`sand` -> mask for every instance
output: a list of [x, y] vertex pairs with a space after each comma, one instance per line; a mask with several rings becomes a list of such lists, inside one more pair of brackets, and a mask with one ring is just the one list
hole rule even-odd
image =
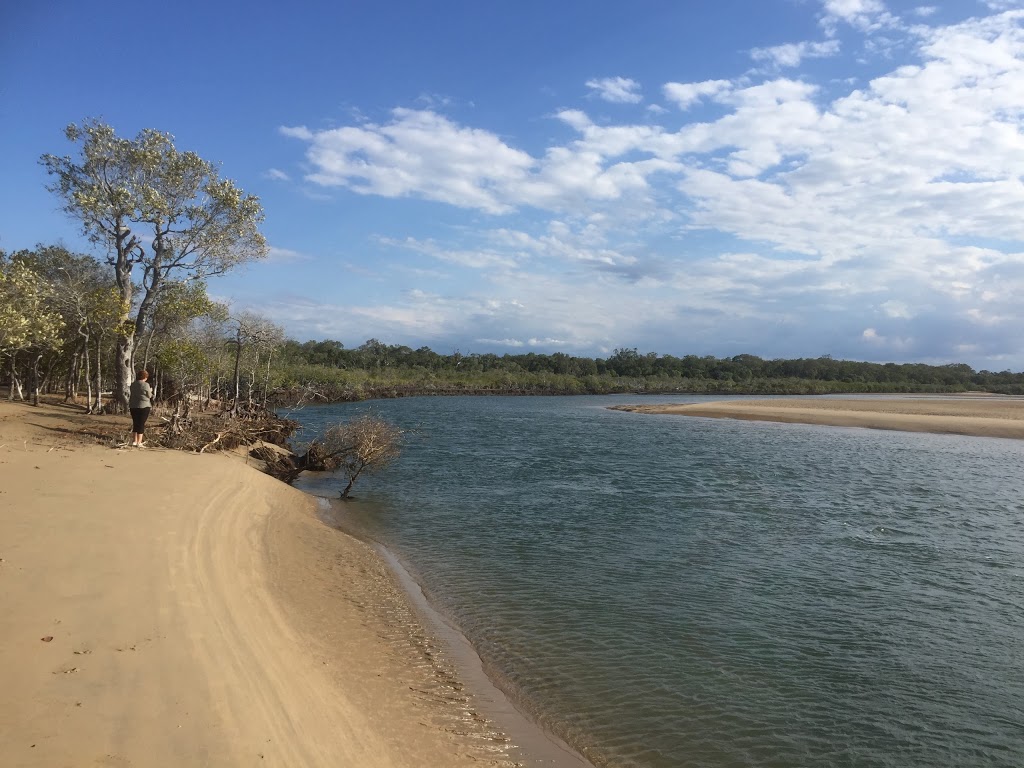
[[513, 765], [518, 756], [494, 725], [479, 715], [438, 643], [422, 626], [385, 564], [369, 546], [319, 521], [316, 500], [265, 475], [237, 456], [187, 454], [156, 449], [116, 449], [96, 442], [110, 424], [127, 434], [129, 422], [122, 417], [88, 417], [53, 404], [40, 407], [0, 402], [0, 755], [3, 766], [237, 766], [446, 766]]
[[825, 425], [907, 431], [1024, 439], [1024, 398], [963, 396], [871, 397], [852, 399], [792, 397], [767, 400], [743, 399], [690, 404], [615, 405], [613, 409], [644, 413]]

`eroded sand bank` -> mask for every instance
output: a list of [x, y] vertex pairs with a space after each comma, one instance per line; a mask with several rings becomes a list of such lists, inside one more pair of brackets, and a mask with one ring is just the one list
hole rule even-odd
[[82, 440], [100, 422], [53, 405], [40, 408], [0, 402], [0, 679], [0, 763], [15, 766], [361, 766], [448, 766], [511, 765], [515, 756], [494, 726], [480, 717], [434, 639], [420, 625], [385, 564], [368, 546], [317, 521], [315, 500], [268, 477], [238, 458], [150, 450], [114, 449]]
[[613, 409], [644, 413], [857, 427], [893, 430], [1024, 439], [1024, 398], [980, 397], [947, 397], [893, 398], [871, 397], [851, 399], [794, 397], [766, 400], [735, 400], [704, 403], [635, 405], [613, 406]]

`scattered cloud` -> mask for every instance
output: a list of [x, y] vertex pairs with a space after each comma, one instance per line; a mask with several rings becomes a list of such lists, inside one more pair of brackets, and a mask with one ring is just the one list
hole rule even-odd
[[280, 181], [290, 181], [290, 176], [285, 172], [275, 168], [271, 168], [266, 171], [265, 176], [270, 179]]
[[734, 86], [730, 80], [709, 80], [696, 83], [668, 83], [663, 86], [663, 92], [666, 99], [673, 103], [681, 110], [686, 110], [705, 97], [715, 97], [730, 90]]
[[883, 335], [874, 328], [866, 328], [862, 334], [863, 340], [868, 344], [877, 347], [883, 348], [892, 353], [899, 354], [911, 347], [913, 343], [913, 339], [896, 337]]
[[882, 0], [822, 0], [823, 12], [819, 22], [829, 36], [836, 34], [839, 24], [846, 24], [862, 32], [874, 32], [880, 29], [897, 25], [898, 19], [888, 11]]
[[786, 44], [767, 48], [755, 48], [751, 50], [750, 55], [755, 61], [766, 62], [780, 68], [787, 67], [797, 67], [804, 59], [813, 58], [826, 58], [836, 55], [840, 49], [839, 40], [833, 39], [820, 42], [803, 42]]
[[483, 130], [463, 127], [432, 111], [398, 108], [392, 111], [392, 121], [383, 124], [371, 123], [312, 132], [305, 128], [281, 128], [283, 134], [310, 142], [306, 157], [316, 170], [305, 179], [323, 187], [343, 187], [360, 194], [374, 194], [387, 197], [420, 196], [426, 199], [497, 213], [507, 212], [513, 206], [502, 200], [501, 189], [524, 177], [535, 162], [527, 153], [512, 148], [495, 135]]
[[517, 348], [525, 346], [525, 342], [513, 338], [497, 339], [480, 338], [475, 340], [478, 343], [490, 346]]
[[[1024, 54], [1024, 10], [942, 26], [902, 27], [878, 0], [830, 0], [822, 4], [824, 26], [846, 24], [870, 38], [900, 45], [908, 57], [871, 80], [833, 79], [821, 86], [807, 79], [750, 73], [739, 78], [663, 84], [664, 99], [682, 112], [649, 105], [641, 123], [599, 120], [580, 109], [562, 109], [552, 119], [572, 132], [568, 138], [529, 153], [515, 140], [428, 110], [395, 109], [386, 121], [329, 129], [281, 128], [282, 134], [304, 141], [311, 185], [385, 197], [416, 197], [488, 215], [471, 227], [446, 237], [385, 237], [380, 244], [425, 259], [451, 276], [471, 269], [479, 287], [458, 299], [426, 291], [385, 306], [360, 308], [351, 322], [371, 318], [395, 332], [502, 346], [558, 347], [588, 352], [628, 344], [665, 350], [674, 340], [691, 349], [732, 338], [740, 351], [782, 356], [826, 349], [834, 354], [877, 359], [888, 356], [951, 362], [967, 350], [978, 359], [1011, 354], [1024, 361], [1017, 299], [1024, 288]], [[794, 68], [807, 58], [840, 55], [838, 39], [752, 50], [754, 60]], [[597, 81], [589, 82], [596, 95], [611, 92]]]
[[605, 101], [612, 103], [628, 103], [633, 104], [641, 102], [643, 98], [640, 92], [641, 84], [629, 78], [615, 77], [614, 78], [592, 79], [586, 82], [586, 86], [591, 90], [592, 94]]
[[291, 249], [269, 246], [268, 248], [267, 261], [271, 263], [288, 263], [304, 261], [312, 261], [313, 257], [308, 255]]
[[439, 94], [422, 93], [416, 98], [416, 102], [429, 109], [435, 110], [444, 108], [449, 106], [453, 103], [451, 97]]
[[515, 256], [490, 249], [448, 249], [434, 241], [425, 241], [410, 237], [400, 241], [388, 238], [380, 238], [381, 243], [428, 256], [439, 261], [467, 268], [476, 269], [510, 268], [516, 266], [517, 260]]
[[279, 133], [287, 137], [308, 141], [313, 138], [313, 133], [306, 126], [296, 126], [294, 127], [282, 126], [278, 128]]
[[555, 347], [564, 346], [568, 343], [564, 340], [552, 338], [530, 338], [527, 342], [528, 345], [532, 347]]

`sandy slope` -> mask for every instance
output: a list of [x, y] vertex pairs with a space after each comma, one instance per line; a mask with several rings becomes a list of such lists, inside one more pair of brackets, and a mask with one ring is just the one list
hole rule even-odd
[[318, 522], [314, 500], [227, 456], [199, 456], [159, 450], [119, 450], [82, 442], [70, 435], [91, 423], [62, 410], [0, 403], [0, 764], [6, 766], [360, 766], [448, 766], [506, 764], [503, 741], [473, 711], [428, 634], [422, 632], [380, 560], [365, 545]]
[[706, 403], [614, 406], [615, 409], [635, 412], [841, 426], [1024, 439], [1024, 399], [993, 397], [939, 397], [897, 398], [870, 397], [862, 399], [796, 398], [764, 400], [735, 400]]

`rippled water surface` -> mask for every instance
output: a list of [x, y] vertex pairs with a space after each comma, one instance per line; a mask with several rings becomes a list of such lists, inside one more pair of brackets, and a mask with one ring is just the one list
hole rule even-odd
[[[424, 398], [306, 409], [297, 415], [311, 430], [369, 409], [420, 433], [396, 466], [355, 489], [365, 501], [351, 522], [401, 556], [434, 603], [463, 629], [494, 677], [531, 715], [601, 766], [1007, 766], [1024, 766], [1024, 442], [1005, 440], [635, 414], [606, 410], [609, 404], [638, 401], [636, 397], [502, 398]], [[306, 487], [326, 494], [322, 478]]]

